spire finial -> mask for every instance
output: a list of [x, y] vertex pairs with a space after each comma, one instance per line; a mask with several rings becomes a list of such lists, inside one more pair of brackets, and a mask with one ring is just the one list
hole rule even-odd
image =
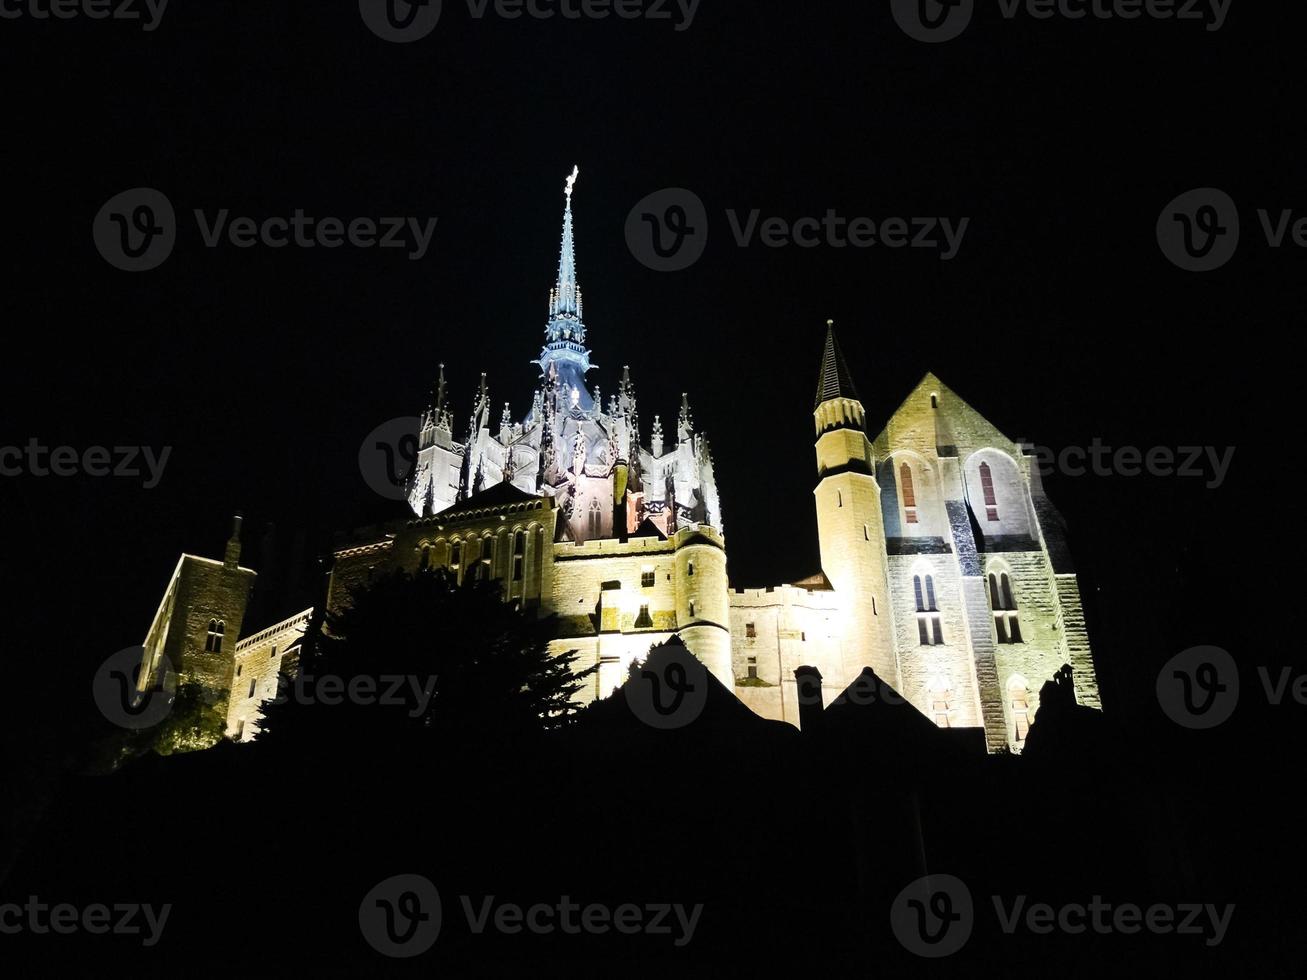
[[565, 195], [570, 201], [574, 186], [579, 176], [579, 166], [574, 165], [572, 172], [566, 180]]
[[832, 320], [827, 320], [827, 333], [819, 373], [819, 379], [814, 407], [819, 406], [825, 401], [837, 398], [844, 398], [858, 400], [858, 396], [834, 333]]

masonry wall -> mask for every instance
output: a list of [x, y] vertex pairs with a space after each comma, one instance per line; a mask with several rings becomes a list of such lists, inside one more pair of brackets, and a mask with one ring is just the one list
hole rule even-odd
[[[839, 613], [838, 600], [833, 592], [783, 585], [761, 589], [739, 589], [729, 593], [732, 660], [736, 696], [756, 713], [765, 718], [799, 724], [794, 669], [800, 666], [816, 666], [823, 674], [823, 700], [827, 705], [844, 690], [839, 680], [842, 670], [838, 625]], [[758, 682], [748, 680], [751, 666], [756, 670]]]
[[306, 631], [312, 611], [309, 609], [240, 641], [236, 646], [233, 661], [227, 717], [226, 735], [238, 741], [247, 741], [255, 737], [260, 729], [262, 704], [278, 694], [278, 682], [281, 675], [294, 673], [298, 659], [295, 645]]
[[[896, 644], [901, 678], [899, 692], [932, 721], [938, 721], [937, 704], [947, 704], [948, 727], [978, 727], [983, 723], [972, 652], [972, 645], [961, 578], [955, 557], [952, 553], [932, 555], [893, 555], [888, 558]], [[925, 580], [929, 574], [933, 583], [937, 612], [917, 613], [914, 579], [921, 579], [924, 599], [926, 595]], [[933, 625], [929, 620], [939, 617], [943, 643], [922, 645], [918, 623], [924, 619], [929, 638], [933, 639]]]
[[[211, 691], [226, 693], [232, 659], [256, 575], [252, 570], [244, 568], [225, 568], [222, 562], [182, 554], [144, 645], [147, 662], [141, 672], [140, 687], [144, 689], [154, 682], [161, 655], [166, 655], [183, 682], [200, 683]], [[206, 650], [211, 621], [222, 623], [223, 632], [217, 650]]]

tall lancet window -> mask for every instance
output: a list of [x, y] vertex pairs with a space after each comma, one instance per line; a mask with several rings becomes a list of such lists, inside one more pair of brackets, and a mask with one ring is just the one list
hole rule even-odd
[[939, 645], [943, 643], [941, 616], [937, 608], [932, 575], [914, 576], [913, 583], [920, 645]]
[[514, 535], [513, 581], [519, 581], [523, 580], [524, 564], [525, 542], [525, 536], [523, 531], [519, 530]]
[[915, 497], [915, 493], [911, 468], [904, 462], [900, 468], [900, 479], [906, 523], [914, 524], [918, 522]]
[[989, 573], [988, 579], [990, 596], [994, 619], [997, 642], [1001, 644], [1023, 643], [1019, 621], [1019, 616], [1013, 593], [1009, 574], [1004, 573]]
[[988, 521], [999, 521], [991, 470], [987, 463], [981, 461], [979, 468], [983, 496], [986, 509], [986, 516]]
[[592, 539], [600, 537], [602, 530], [602, 523], [601, 504], [597, 498], [591, 502], [588, 515], [587, 537]]

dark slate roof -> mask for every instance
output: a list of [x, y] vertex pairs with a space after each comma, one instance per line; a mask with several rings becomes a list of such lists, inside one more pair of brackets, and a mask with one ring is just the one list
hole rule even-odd
[[467, 513], [541, 499], [538, 495], [525, 492], [509, 482], [504, 481], [487, 488], [439, 512], [436, 516], [446, 519]]
[[819, 571], [814, 574], [792, 583], [796, 587], [804, 588], [810, 591], [833, 591], [833, 586], [823, 571]]
[[666, 536], [647, 516], [629, 537], [637, 538], [650, 537], [656, 537], [662, 540], [667, 540]]
[[834, 333], [833, 325], [828, 323], [828, 328], [822, 360], [814, 408], [819, 406], [822, 402], [836, 398], [846, 398], [858, 400], [858, 396]]

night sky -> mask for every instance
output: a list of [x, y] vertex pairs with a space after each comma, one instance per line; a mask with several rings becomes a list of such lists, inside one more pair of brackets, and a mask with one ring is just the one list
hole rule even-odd
[[[874, 434], [928, 369], [1009, 435], [1045, 445], [1238, 446], [1224, 487], [1191, 478], [1049, 477], [1048, 492], [1067, 517], [1089, 600], [1105, 706], [1148, 713], [1154, 665], [1193, 643], [1234, 644], [1234, 611], [1219, 600], [1237, 486], [1249, 480], [1251, 420], [1266, 417], [1255, 380], [1279, 361], [1271, 336], [1298, 312], [1303, 250], [1263, 242], [1254, 209], [1301, 205], [1299, 53], [1267, 10], [1236, 2], [1219, 32], [1186, 22], [1004, 19], [986, 2], [962, 38], [932, 46], [905, 36], [884, 4], [702, 3], [686, 31], [665, 22], [475, 19], [451, 1], [431, 36], [403, 46], [370, 34], [353, 3], [288, 5], [174, 2], [154, 32], [120, 21], [4, 21], [6, 284], [0, 296], [7, 338], [3, 444], [173, 446], [162, 480], [3, 477], [0, 492], [9, 541], [2, 579], [17, 652], [73, 677], [143, 637], [179, 551], [219, 556], [233, 510], [246, 512], [248, 563], [267, 524], [324, 548], [332, 532], [406, 514], [367, 489], [356, 462], [363, 436], [389, 418], [417, 414], [443, 361], [462, 440], [479, 372], [488, 372], [495, 419], [507, 399], [519, 418], [529, 406], [557, 258], [564, 176], [577, 164], [576, 255], [597, 382], [608, 396], [630, 364], [646, 440], [655, 412], [670, 433], [683, 390], [712, 442], [734, 586], [790, 582], [817, 570], [811, 409], [825, 321], [833, 318]], [[194, 208], [260, 218], [276, 215], [439, 218], [429, 252], [418, 262], [398, 250], [203, 247]], [[725, 212], [770, 216], [969, 217], [965, 241], [950, 262], [922, 249], [736, 246]], [[1245, 239], [1233, 261], [1215, 273], [1189, 274], [1166, 261], [1153, 234], [1161, 207], [1186, 189], [1219, 186], [1240, 203]], [[177, 248], [158, 269], [130, 275], [104, 262], [91, 239], [92, 218], [111, 196], [138, 185], [161, 189], [180, 216]], [[710, 230], [706, 254], [687, 271], [658, 274], [635, 261], [622, 232], [633, 204], [662, 187], [689, 187], [706, 202]]]

